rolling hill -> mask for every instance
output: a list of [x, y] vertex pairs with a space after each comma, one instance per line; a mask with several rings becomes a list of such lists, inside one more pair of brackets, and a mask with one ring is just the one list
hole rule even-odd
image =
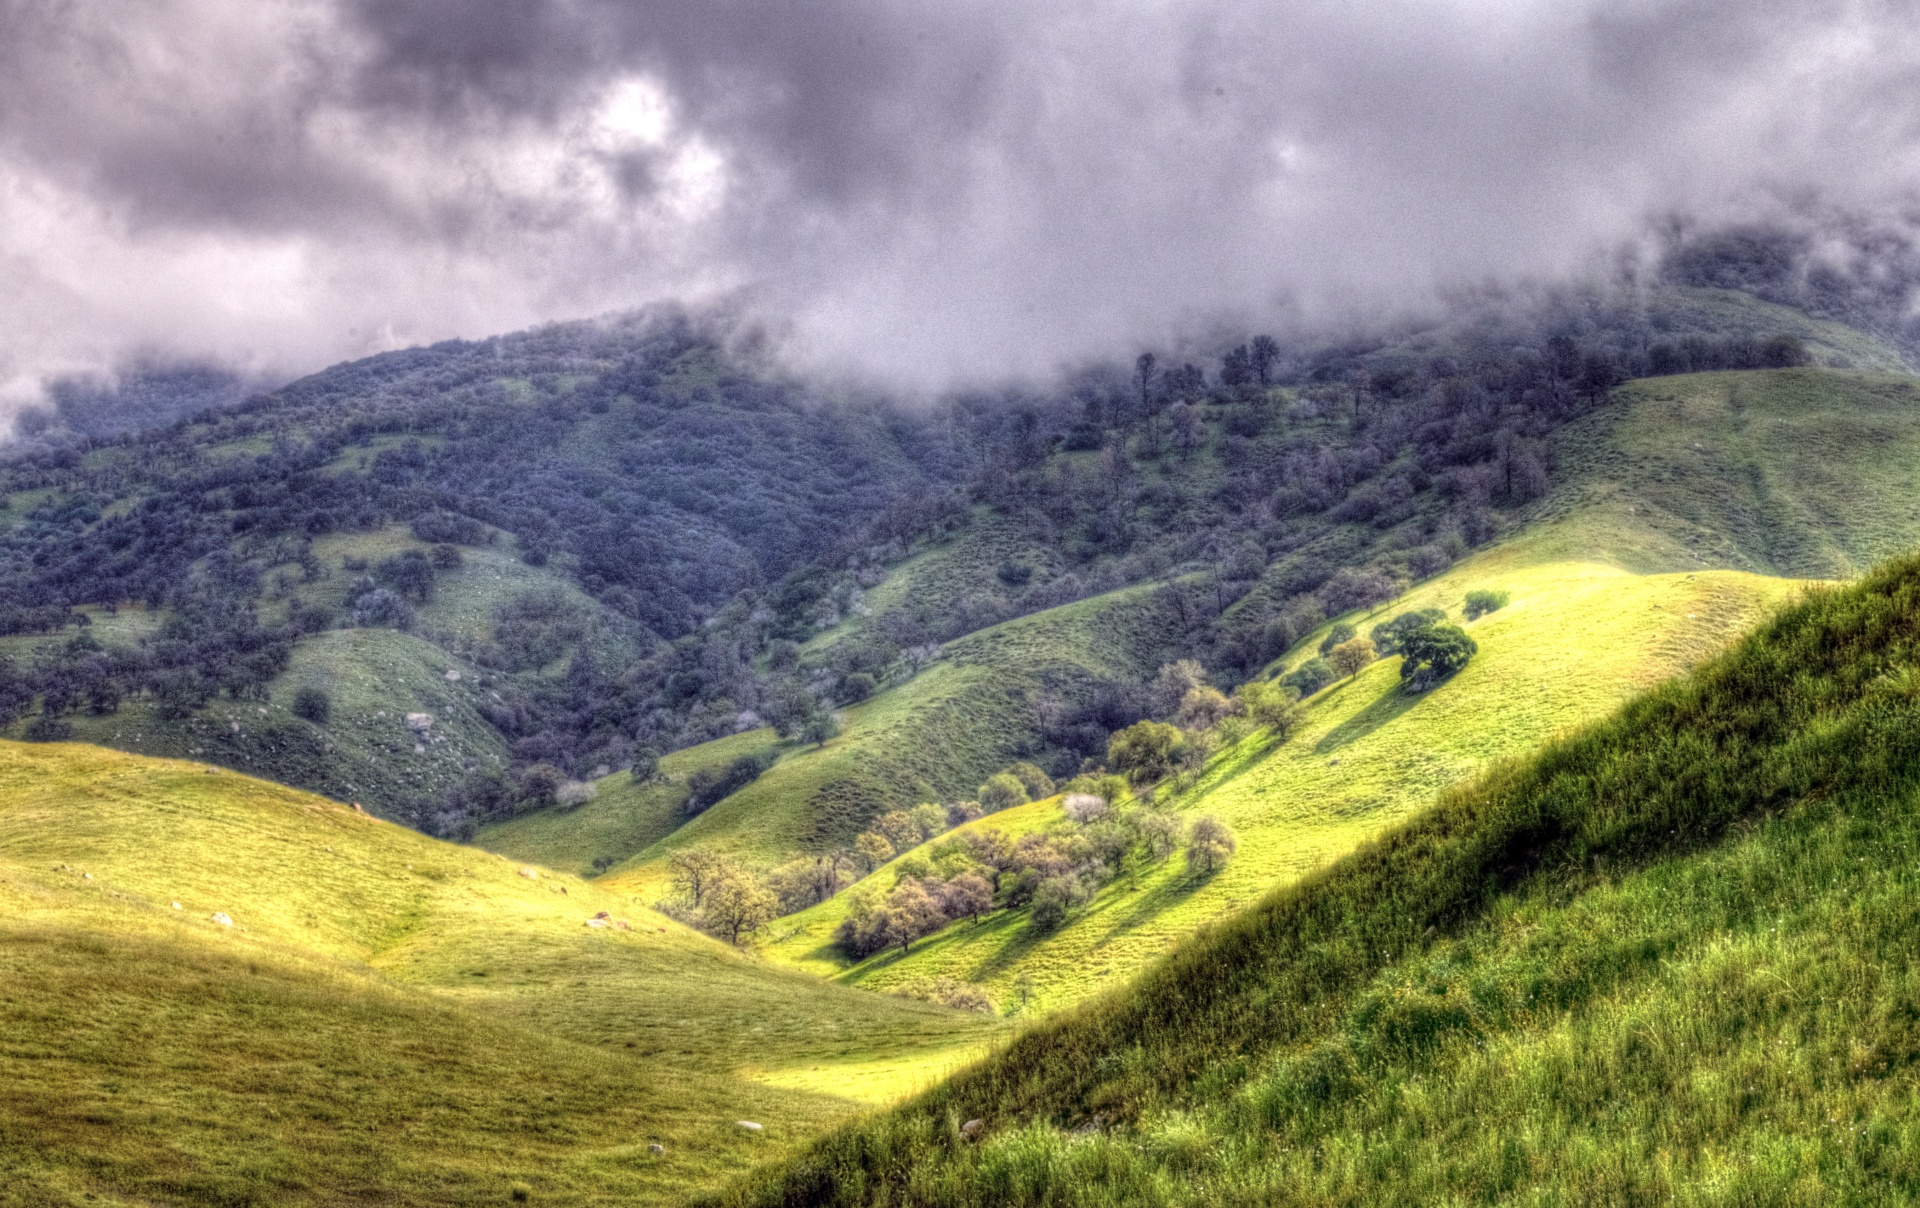
[[1588, 1203], [1678, 1199], [1703, 1203], [1889, 1202], [1915, 1194], [1914, 927], [1920, 819], [1920, 561], [1894, 561], [1852, 588], [1817, 590], [1721, 656], [1527, 759], [1508, 762], [1341, 860], [1190, 940], [1136, 982], [1024, 1032], [1009, 1049], [895, 1112], [849, 1126], [727, 1196], [738, 1204]]
[[6, 968], [0, 1014], [0, 1202], [25, 1204], [274, 1202], [431, 1204], [507, 1201], [515, 1192], [551, 1203], [664, 1202], [785, 1147], [865, 1105], [917, 1088], [988, 1041], [992, 1022], [927, 1004], [849, 991], [766, 967], [593, 884], [428, 838], [317, 797], [213, 768], [70, 745], [0, 746], [0, 961]]
[[[1302, 730], [1282, 747], [1256, 732], [1216, 754], [1203, 778], [1171, 802], [1184, 815], [1214, 814], [1236, 830], [1241, 851], [1223, 873], [1196, 882], [1174, 862], [1109, 883], [1059, 930], [1043, 934], [1018, 910], [952, 926], [913, 947], [852, 961], [832, 940], [850, 905], [844, 896], [783, 919], [769, 930], [766, 955], [808, 971], [872, 988], [898, 988], [944, 976], [983, 987], [1001, 1007], [1041, 1010], [1070, 1004], [1132, 975], [1205, 923], [1224, 918], [1268, 890], [1308, 873], [1425, 806], [1446, 786], [1603, 715], [1637, 693], [1700, 662], [1798, 590], [1805, 577], [1845, 576], [1920, 538], [1914, 466], [1920, 465], [1920, 404], [1909, 378], [1791, 369], [1707, 374], [1639, 381], [1621, 389], [1612, 408], [1566, 429], [1559, 451], [1566, 486], [1545, 498], [1515, 535], [1383, 606], [1345, 618], [1364, 629], [1406, 610], [1436, 606], [1457, 615], [1463, 593], [1480, 587], [1508, 590], [1514, 603], [1468, 626], [1482, 650], [1465, 672], [1427, 696], [1406, 696], [1389, 659], [1311, 698]], [[773, 864], [802, 847], [788, 818], [806, 809], [806, 792], [787, 789], [819, 754], [804, 752], [713, 812], [716, 825], [686, 827], [609, 878], [645, 896], [662, 892], [666, 852], [706, 844]], [[1034, 663], [1059, 625], [1052, 610], [974, 634], [954, 647], [1018, 650], [1008, 668]], [[938, 741], [935, 730], [865, 730], [856, 723], [842, 743], [876, 732], [889, 759], [903, 745]], [[1065, 827], [1059, 812], [1028, 808], [1016, 819], [987, 818], [969, 829]], [[874, 875], [883, 889], [926, 853], [908, 852]], [[901, 577], [920, 588], [934, 553], [903, 566]], [[869, 593], [879, 603], [908, 594], [890, 579]], [[909, 684], [863, 707], [885, 715]], [[1296, 662], [1318, 642], [1317, 630], [1289, 657]], [[729, 847], [727, 833], [752, 837]]]

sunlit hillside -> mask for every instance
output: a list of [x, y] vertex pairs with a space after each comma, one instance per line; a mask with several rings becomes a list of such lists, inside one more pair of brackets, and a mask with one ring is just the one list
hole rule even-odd
[[982, 1018], [776, 972], [591, 883], [423, 837], [326, 800], [212, 768], [66, 745], [0, 745], [0, 946], [8, 1002], [0, 1018], [0, 1132], [9, 1203], [200, 1202], [340, 1203], [370, 1195], [398, 1205], [505, 1201], [518, 1186], [546, 1202], [658, 1202], [783, 1149], [858, 1108], [918, 1088], [979, 1048], [992, 1029]]

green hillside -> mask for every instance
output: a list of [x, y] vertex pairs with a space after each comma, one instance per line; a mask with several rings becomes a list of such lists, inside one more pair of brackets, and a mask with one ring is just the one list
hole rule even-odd
[[878, 813], [923, 801], [967, 799], [986, 776], [1030, 752], [1037, 698], [1047, 695], [1069, 700], [1096, 676], [1148, 676], [1166, 648], [1167, 633], [1155, 625], [1151, 588], [1118, 591], [1004, 623], [947, 644], [940, 659], [905, 684], [846, 710], [843, 734], [818, 747], [792, 746], [776, 765], [753, 783], [705, 811], [603, 878], [609, 887], [651, 899], [665, 882], [665, 860], [672, 851], [695, 845], [761, 862], [850, 842]]
[[[831, 939], [847, 908], [846, 895], [776, 923], [767, 954], [808, 970], [878, 989], [944, 976], [985, 986], [997, 1002], [1013, 1004], [1019, 982], [1034, 1009], [1067, 1005], [1133, 974], [1199, 928], [1341, 856], [1433, 800], [1436, 793], [1504, 756], [1524, 752], [1558, 733], [1603, 716], [1636, 693], [1686, 669], [1747, 629], [1799, 586], [1792, 581], [1734, 572], [1637, 576], [1599, 563], [1528, 564], [1522, 546], [1484, 554], [1371, 615], [1355, 618], [1363, 629], [1412, 608], [1458, 608], [1465, 591], [1490, 586], [1511, 592], [1511, 605], [1466, 626], [1481, 650], [1465, 671], [1430, 693], [1410, 697], [1398, 684], [1398, 658], [1379, 661], [1356, 678], [1315, 694], [1300, 729], [1282, 746], [1260, 730], [1217, 754], [1195, 786], [1169, 803], [1184, 816], [1211, 814], [1235, 830], [1240, 851], [1218, 875], [1194, 879], [1177, 859], [1110, 884], [1056, 932], [1042, 934], [1029, 926], [1026, 911], [1003, 911], [980, 924], [958, 923], [903, 955], [892, 951], [852, 965]], [[1017, 819], [990, 816], [971, 826], [1003, 828], [1011, 836], [1040, 823], [1028, 805]], [[1052, 826], [1066, 825], [1056, 805], [1043, 809]], [[885, 867], [876, 874], [884, 886], [894, 875]]]
[[[1196, 881], [1176, 862], [1110, 883], [1058, 932], [1040, 934], [1018, 910], [951, 927], [905, 954], [891, 951], [854, 963], [831, 941], [848, 903], [834, 900], [781, 921], [766, 952], [801, 968], [879, 989], [947, 976], [983, 986], [999, 1003], [1052, 1007], [1077, 1001], [1136, 971], [1198, 928], [1348, 852], [1388, 825], [1426, 807], [1443, 787], [1605, 714], [1633, 695], [1700, 662], [1794, 592], [1798, 582], [1781, 574], [1849, 575], [1872, 558], [1920, 540], [1920, 401], [1909, 380], [1811, 370], [1693, 375], [1638, 383], [1621, 390], [1614, 410], [1570, 429], [1561, 455], [1573, 474], [1517, 535], [1370, 613], [1348, 617], [1362, 629], [1416, 607], [1457, 611], [1466, 591], [1486, 587], [1509, 591], [1514, 603], [1468, 626], [1481, 650], [1466, 671], [1428, 695], [1401, 692], [1394, 658], [1313, 697], [1299, 734], [1280, 747], [1258, 732], [1216, 754], [1201, 782], [1172, 802], [1183, 814], [1219, 816], [1236, 830], [1240, 851], [1222, 874]], [[1319, 640], [1316, 632], [1291, 657], [1296, 662]], [[1705, 533], [1729, 534], [1717, 545], [1699, 539]]]
[[[988, 1040], [991, 1022], [923, 1003], [857, 993], [763, 966], [595, 885], [434, 840], [319, 798], [208, 767], [74, 746], [0, 744], [0, 1089], [0, 1202], [38, 1205], [94, 1203], [504, 1203], [517, 1186], [551, 1203], [663, 1202], [785, 1148], [859, 1108], [921, 1087]], [[631, 927], [586, 925], [601, 911]]]
[[1920, 560], [1893, 563], [1854, 588], [1819, 590], [1695, 673], [1657, 688], [1608, 719], [1446, 796], [1438, 807], [1188, 943], [1134, 984], [1024, 1033], [1007, 1051], [896, 1112], [851, 1126], [737, 1191], [733, 1203], [934, 1204], [1600, 1202], [1778, 1203], [1903, 1202], [1919, 1194], [1914, 930], [1920, 911], [1914, 871], [1920, 853]]

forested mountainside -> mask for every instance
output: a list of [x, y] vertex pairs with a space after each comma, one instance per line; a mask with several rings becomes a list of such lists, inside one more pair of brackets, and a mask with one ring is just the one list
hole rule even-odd
[[1200, 366], [1183, 358], [1087, 371], [1053, 392], [970, 395], [914, 407], [820, 390], [768, 369], [733, 332], [670, 313], [382, 355], [163, 428], [99, 438], [46, 413], [0, 467], [0, 644], [0, 712], [23, 738], [80, 737], [136, 750], [200, 756], [347, 799], [444, 834], [550, 803], [578, 777], [766, 723], [786, 737], [832, 729], [831, 711], [920, 673], [956, 636], [1126, 585], [1157, 584], [1142, 624], [1157, 640], [1128, 664], [1078, 669], [955, 780], [985, 776], [1013, 753], [1063, 775], [1103, 749], [1108, 733], [1144, 715], [1142, 683], [1167, 658], [1196, 657], [1227, 685], [1250, 674], [1328, 616], [1385, 599], [1451, 565], [1543, 495], [1554, 472], [1549, 436], [1629, 377], [1671, 369], [1802, 363], [1894, 368], [1900, 354], [1870, 336], [1735, 292], [1675, 286], [1616, 295], [1574, 295], [1353, 347], [1288, 347], [1256, 337]]

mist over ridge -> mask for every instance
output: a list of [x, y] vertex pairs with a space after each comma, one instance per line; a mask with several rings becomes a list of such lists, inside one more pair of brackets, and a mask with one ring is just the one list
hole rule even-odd
[[737, 308], [773, 333], [793, 365], [916, 391], [1028, 377], [1235, 327], [1322, 332], [1346, 319], [1429, 313], [1452, 291], [1489, 283], [1644, 280], [1676, 230], [1756, 223], [1801, 233], [1797, 264], [1835, 264], [1855, 283], [1900, 282], [1913, 240], [1916, 136], [1903, 100], [1920, 55], [1904, 6], [1888, 3], [1392, 4], [1362, 13], [1331, 3], [1019, 7], [994, 3], [940, 14], [863, 0], [786, 10], [738, 4], [280, 2], [235, 10], [203, 0], [58, 8], [12, 0], [0, 7], [0, 320], [0, 377], [9, 411], [52, 377], [148, 363], [217, 363], [250, 378], [286, 378], [368, 352], [676, 301]]

